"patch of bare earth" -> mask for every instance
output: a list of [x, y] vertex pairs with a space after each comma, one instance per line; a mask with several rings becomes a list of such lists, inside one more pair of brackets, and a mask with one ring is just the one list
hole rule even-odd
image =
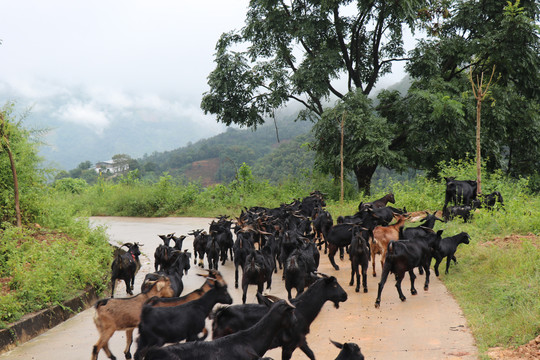
[[214, 158], [210, 159], [193, 162], [188, 170], [186, 170], [185, 175], [188, 179], [196, 181], [199, 180], [201, 181], [201, 185], [205, 187], [216, 184], [215, 177], [220, 165], [220, 158]]
[[540, 335], [528, 343], [517, 348], [513, 349], [508, 349], [500, 347], [493, 348], [489, 349], [488, 354], [489, 358], [493, 360], [527, 360], [540, 359]]
[[531, 234], [526, 235], [511, 235], [503, 237], [497, 237], [492, 240], [479, 244], [485, 246], [496, 246], [501, 247], [514, 246], [518, 246], [522, 244], [525, 239], [531, 242], [531, 244], [537, 248], [540, 248], [540, 239], [537, 235]]

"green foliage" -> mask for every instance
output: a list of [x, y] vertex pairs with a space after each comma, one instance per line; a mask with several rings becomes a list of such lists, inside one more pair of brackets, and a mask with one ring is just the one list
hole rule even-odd
[[[40, 210], [40, 203], [43, 197], [46, 171], [39, 167], [41, 160], [37, 154], [37, 140], [34, 133], [24, 127], [23, 123], [27, 114], [18, 115], [14, 114], [14, 103], [8, 103], [0, 109], [4, 115], [6, 123], [6, 133], [9, 139], [9, 145], [13, 154], [17, 174], [19, 189], [20, 203], [23, 224], [33, 222]], [[2, 138], [2, 145], [0, 148], [0, 220], [12, 223], [15, 223], [14, 189], [14, 181], [10, 161], [5, 147], [7, 145]]]
[[[356, 1], [356, 7], [351, 7], [351, 1], [335, 1], [331, 3], [316, 1], [295, 2], [288, 4], [281, 2], [260, 0], [250, 2], [246, 18], [246, 25], [241, 31], [224, 33], [217, 42], [215, 59], [216, 67], [208, 77], [209, 91], [204, 94], [200, 107], [207, 113], [215, 114], [219, 122], [255, 128], [264, 123], [265, 116], [273, 115], [273, 111], [293, 101], [298, 103], [305, 109], [299, 113], [298, 118], [323, 121], [324, 103], [333, 95], [352, 106], [351, 123], [356, 124], [353, 137], [363, 138], [360, 146], [348, 141], [347, 157], [348, 169], [354, 169], [359, 187], [369, 193], [371, 176], [379, 164], [396, 163], [397, 153], [388, 150], [394, 136], [385, 120], [369, 113], [371, 109], [361, 105], [365, 103], [358, 95], [369, 95], [378, 79], [390, 72], [393, 61], [404, 60], [403, 25], [413, 30], [417, 22], [417, 12], [429, 3], [425, 1]], [[327, 143], [338, 144], [333, 131], [324, 139], [315, 138], [319, 166], [335, 176], [337, 151], [328, 152]], [[344, 93], [334, 82], [337, 78], [347, 80], [347, 88]], [[356, 9], [355, 13], [349, 15], [350, 9]], [[357, 110], [353, 106], [355, 102], [359, 103]], [[302, 45], [298, 56], [298, 44]], [[336, 118], [326, 113], [326, 117]]]
[[[316, 152], [316, 167], [323, 172], [332, 174], [338, 180], [340, 175], [341, 123], [344, 119], [344, 146], [343, 153], [345, 171], [354, 171], [357, 177], [364, 175], [367, 167], [372, 167], [370, 178], [377, 165], [393, 166], [400, 169], [402, 158], [398, 152], [389, 150], [396, 129], [383, 118], [376, 115], [372, 110], [371, 101], [360, 91], [348, 93], [335, 107], [325, 111], [319, 121], [314, 127], [314, 141], [312, 145]], [[359, 189], [369, 191], [369, 181], [366, 189], [359, 180]]]
[[[454, 10], [441, 20], [438, 30], [429, 38], [420, 40], [411, 54], [411, 60], [407, 67], [408, 71], [415, 80], [407, 97], [393, 102], [395, 107], [400, 106], [409, 110], [402, 119], [411, 123], [407, 138], [408, 157], [415, 167], [428, 171], [431, 176], [435, 175], [433, 166], [441, 160], [462, 159], [465, 153], [475, 153], [475, 103], [468, 78], [470, 72], [475, 80], [483, 75], [485, 84], [494, 67], [496, 71], [490, 91], [482, 106], [481, 142], [482, 157], [488, 157], [487, 168], [490, 172], [500, 169], [515, 177], [531, 175], [537, 170], [540, 153], [540, 94], [538, 84], [540, 80], [540, 28], [534, 23], [540, 16], [540, 8], [535, 1], [510, 2], [491, 0], [487, 1], [465, 1], [455, 2]], [[526, 142], [519, 139], [530, 139]]]
[[54, 182], [54, 186], [56, 190], [78, 194], [82, 193], [88, 186], [87, 182], [83, 179], [67, 178], [62, 178]]
[[93, 286], [100, 292], [104, 290], [104, 278], [108, 276], [112, 252], [107, 240], [104, 229], [90, 230], [87, 221], [82, 220], [76, 221], [72, 219], [68, 232], [63, 233], [40, 230], [18, 229], [4, 222], [4, 230], [0, 238], [0, 246], [2, 253], [0, 264], [0, 276], [8, 279], [9, 293], [0, 292], [0, 324], [17, 320], [23, 315], [61, 302], [68, 299], [89, 286]]

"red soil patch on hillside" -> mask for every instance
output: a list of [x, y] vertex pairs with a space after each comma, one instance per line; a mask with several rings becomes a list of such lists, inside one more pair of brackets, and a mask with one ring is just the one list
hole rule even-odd
[[189, 180], [200, 181], [202, 186], [205, 187], [212, 185], [217, 184], [217, 181], [215, 180], [216, 174], [219, 168], [220, 162], [219, 158], [213, 158], [204, 160], [193, 162], [188, 170], [186, 170], [185, 175]]

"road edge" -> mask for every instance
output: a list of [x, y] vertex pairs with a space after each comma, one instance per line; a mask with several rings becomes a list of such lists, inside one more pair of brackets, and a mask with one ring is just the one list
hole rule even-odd
[[19, 345], [32, 339], [67, 320], [80, 312], [90, 308], [99, 298], [95, 288], [89, 288], [73, 298], [64, 302], [60, 305], [53, 306], [48, 308], [25, 316], [20, 320], [11, 324], [6, 328], [0, 330], [0, 354], [4, 353], [13, 349]]

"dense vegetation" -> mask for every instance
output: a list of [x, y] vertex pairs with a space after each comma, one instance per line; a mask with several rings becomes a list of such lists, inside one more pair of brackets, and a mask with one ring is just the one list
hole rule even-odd
[[[15, 160], [20, 196], [20, 204], [22, 216], [22, 227], [15, 226], [14, 183], [11, 167], [5, 151], [0, 152], [1, 201], [2, 217], [0, 227], [0, 327], [19, 318], [23, 315], [66, 300], [89, 286], [95, 287], [99, 292], [103, 290], [108, 275], [112, 252], [103, 229], [91, 230], [87, 219], [82, 218], [68, 202], [60, 208], [54, 199], [58, 192], [47, 185], [44, 171], [39, 168], [40, 161], [36, 154], [37, 143], [31, 140], [35, 137], [22, 126], [23, 119], [12, 113], [12, 106], [9, 104], [1, 109], [6, 119], [6, 135]], [[6, 146], [5, 138], [2, 138], [2, 146]]]

